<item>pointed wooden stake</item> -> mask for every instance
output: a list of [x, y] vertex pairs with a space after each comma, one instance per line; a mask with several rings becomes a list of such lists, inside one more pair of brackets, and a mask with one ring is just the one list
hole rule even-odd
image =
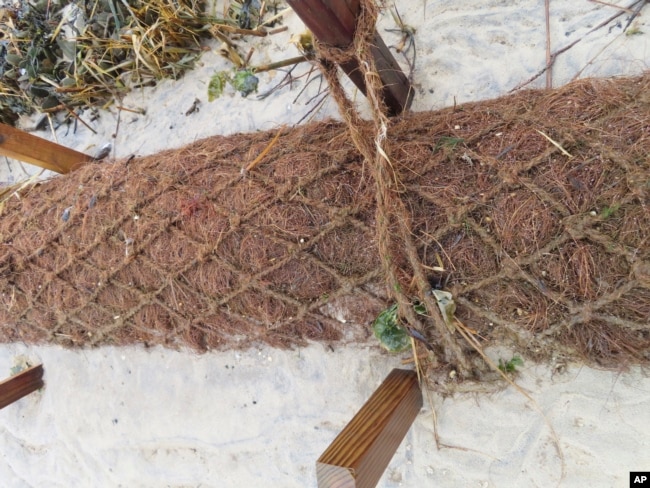
[[421, 391], [418, 382], [417, 374], [413, 371], [394, 369], [353, 418], [319, 458], [316, 464], [318, 488], [374, 488], [421, 408], [423, 403]]
[[38, 365], [29, 368], [1, 382], [0, 383], [0, 409], [1, 409], [23, 397], [44, 386], [43, 378], [43, 369], [42, 365]]
[[29, 163], [50, 170], [60, 173], [67, 173], [94, 158], [85, 154], [38, 137], [5, 124], [0, 124], [0, 154], [15, 159]]
[[[360, 6], [359, 0], [287, 0], [287, 2], [320, 42], [340, 48], [347, 48], [353, 43]], [[390, 115], [398, 115], [409, 108], [413, 98], [413, 90], [406, 76], [376, 30], [371, 45], [371, 54], [374, 61], [383, 86], [382, 94]], [[361, 91], [366, 95], [366, 87], [364, 78], [356, 61], [350, 61], [339, 65]]]

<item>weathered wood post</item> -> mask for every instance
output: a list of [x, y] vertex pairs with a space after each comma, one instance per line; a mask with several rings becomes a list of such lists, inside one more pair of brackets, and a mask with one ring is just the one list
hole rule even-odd
[[316, 468], [318, 488], [374, 488], [421, 408], [423, 403], [422, 395], [418, 382], [417, 374], [413, 371], [394, 369], [369, 399], [318, 459]]
[[[317, 39], [322, 43], [343, 49], [349, 47], [353, 43], [360, 6], [359, 0], [286, 0], [289, 4]], [[375, 31], [373, 40], [371, 44], [371, 53], [383, 86], [383, 97], [391, 115], [398, 115], [409, 108], [413, 97], [413, 90], [407, 78], [392, 55], [379, 34]], [[365, 95], [366, 91], [365, 81], [356, 61], [351, 61], [341, 64], [342, 69]]]
[[42, 378], [43, 376], [43, 369], [42, 365], [36, 365], [25, 370], [1, 382], [0, 383], [0, 409], [1, 409], [38, 389], [43, 387], [44, 383]]
[[0, 154], [15, 159], [29, 163], [50, 170], [60, 173], [67, 173], [93, 158], [85, 154], [30, 134], [5, 124], [0, 124]]

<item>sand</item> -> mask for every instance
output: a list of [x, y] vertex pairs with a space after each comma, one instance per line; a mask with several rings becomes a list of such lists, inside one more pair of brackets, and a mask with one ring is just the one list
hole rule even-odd
[[[10, 365], [13, 357], [23, 354], [46, 365], [46, 388], [0, 411], [0, 437], [4, 448], [0, 463], [2, 486], [193, 487], [316, 487], [314, 462], [392, 368], [400, 366], [399, 361], [370, 346], [330, 350], [318, 344], [292, 353], [266, 349], [203, 355], [131, 348], [74, 352], [51, 347], [30, 348], [15, 344], [0, 350], [0, 365]], [[444, 400], [432, 394], [441, 442], [456, 448], [435, 448], [431, 407], [427, 402], [394, 457], [379, 487], [452, 487], [557, 486], [563, 472], [551, 432], [539, 412], [514, 389], [491, 395], [461, 396]], [[650, 441], [647, 428], [650, 423], [650, 381], [638, 371], [617, 374], [576, 367], [554, 374], [547, 367], [526, 365], [518, 381], [533, 396], [555, 430], [566, 462], [563, 486], [626, 487], [629, 470], [647, 469]]]
[[[393, 367], [401, 367], [402, 356], [390, 356], [373, 343], [331, 350], [320, 344], [289, 352], [251, 346], [247, 351], [204, 354], [137, 347], [70, 351], [55, 347], [29, 347], [22, 344], [0, 345], [0, 378], [5, 378], [16, 360], [44, 363], [46, 388], [0, 411], [0, 481], [7, 487], [79, 486], [118, 487], [297, 487], [316, 486], [314, 462]], [[650, 470], [650, 376], [635, 368], [610, 373], [572, 364], [535, 365], [525, 358], [517, 381], [535, 400], [535, 405], [512, 388], [491, 394], [469, 394], [443, 399], [433, 391], [378, 485], [382, 487], [627, 486], [631, 470]], [[416, 28], [417, 58], [413, 110], [425, 110], [503, 95], [533, 77], [545, 64], [544, 5], [539, 1], [467, 0], [459, 3], [418, 1], [399, 7], [404, 22]], [[229, 91], [216, 102], [207, 103], [207, 83], [212, 72], [228, 68], [214, 49], [204, 54], [200, 66], [180, 80], [163, 82], [157, 88], [133, 91], [121, 103], [126, 108], [146, 108], [146, 116], [124, 111], [118, 116], [114, 108], [103, 112], [93, 125], [96, 135], [83, 127], [58, 129], [57, 142], [91, 154], [110, 141], [116, 157], [149, 154], [210, 135], [263, 130], [297, 122], [312, 108], [304, 103], [318, 91], [315, 82], [294, 102], [301, 84], [260, 101]], [[558, 57], [553, 68], [553, 86], [561, 86], [576, 77], [634, 74], [650, 68], [650, 11], [647, 5], [633, 24], [642, 34], [624, 35], [627, 14], [596, 30], [588, 33], [618, 10], [585, 0], [556, 0], [551, 3], [551, 51], [581, 40]], [[302, 28], [293, 13], [287, 18], [289, 32], [264, 41], [252, 59], [252, 65], [297, 54], [287, 39]], [[34, 169], [1, 160], [0, 181], [15, 181]], [[395, 44], [400, 37], [385, 31], [393, 22], [387, 17], [378, 27], [387, 44]], [[260, 92], [281, 79], [279, 74], [260, 77]], [[331, 100], [317, 113], [318, 118], [337, 115]], [[437, 417], [440, 442], [450, 447], [435, 446], [432, 406]], [[196, 97], [200, 99], [199, 111], [185, 116]], [[492, 358], [507, 357], [515, 351], [491, 351]], [[545, 87], [543, 74], [526, 87]], [[633, 2], [612, 1], [627, 6]]]

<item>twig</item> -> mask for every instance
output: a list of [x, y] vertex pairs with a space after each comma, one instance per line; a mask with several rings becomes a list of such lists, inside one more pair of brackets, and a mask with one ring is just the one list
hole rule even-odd
[[112, 135], [112, 139], [116, 139], [118, 134], [121, 120], [121, 114], [122, 110], [118, 108], [116, 127], [115, 131]]
[[322, 87], [323, 79], [322, 75], [318, 75], [315, 77], [311, 77], [311, 74], [314, 68], [312, 67], [308, 74], [308, 80], [303, 87], [299, 92], [292, 102], [295, 104], [311, 83], [315, 80], [319, 80], [319, 86], [316, 94], [306, 101], [304, 105], [308, 105], [316, 98], [322, 93]]
[[565, 155], [570, 158], [572, 158], [572, 155], [565, 150], [559, 143], [555, 141], [543, 132], [539, 130], [536, 129], [536, 131], [550, 142], [557, 148]]
[[[315, 95], [308, 99], [304, 104], [304, 105], [308, 105], [318, 98], [323, 92], [321, 89], [322, 84], [322, 80], [321, 78], [318, 91]], [[299, 94], [294, 100], [292, 103], [296, 103], [298, 98], [301, 95]]]
[[[283, 76], [282, 80], [265, 92], [257, 96], [257, 99], [261, 100], [266, 98], [275, 92], [279, 90], [285, 86], [289, 85], [290, 89], [294, 88], [293, 87], [293, 83], [302, 78], [305, 77], [308, 79], [307, 84], [311, 83], [312, 78], [310, 78], [311, 74], [315, 69], [313, 65], [311, 67], [308, 71], [299, 75], [294, 77], [292, 74], [298, 65], [299, 64], [293, 64], [289, 69], [285, 71], [285, 75]], [[305, 88], [304, 87], [293, 102], [294, 104], [297, 99]]]
[[[315, 78], [311, 76], [311, 75], [315, 68], [313, 64], [310, 69], [306, 74], [307, 76], [307, 80], [303, 87], [300, 90], [297, 95], [291, 103], [296, 103], [298, 99], [307, 88], [315, 79], [319, 79], [321, 84], [319, 84], [319, 88], [317, 93], [320, 93], [323, 79], [322, 75], [319, 75]], [[303, 74], [301, 77], [305, 75]]]
[[290, 69], [286, 71], [281, 81], [265, 92], [262, 93], [256, 96], [258, 100], [262, 100], [266, 98], [272, 94], [286, 85], [293, 85], [293, 80], [292, 73], [294, 69], [295, 69], [297, 65], [293, 65]]
[[279, 33], [284, 32], [288, 30], [288, 28], [287, 26], [283, 26], [267, 31], [269, 36], [270, 35], [273, 35]]
[[618, 39], [619, 35], [613, 38], [598, 51], [587, 63], [583, 65], [583, 67], [575, 73], [575, 75], [571, 78], [571, 82], [577, 80], [582, 74], [584, 70], [594, 62], [596, 58], [597, 58]]
[[[405, 358], [401, 360], [401, 365], [405, 365], [417, 362], [416, 361], [416, 356], [412, 354], [412, 356]], [[417, 355], [417, 360], [426, 359], [430, 356], [428, 355], [430, 354], [427, 353], [423, 354], [419, 354]], [[409, 338], [413, 339], [412, 337]]]
[[214, 37], [223, 42], [227, 44], [229, 47], [234, 49], [236, 47], [234, 43], [230, 40], [230, 38], [221, 32], [218, 28], [218, 26], [213, 26], [210, 30], [210, 32]]
[[546, 33], [546, 65], [548, 68], [546, 71], [546, 88], [548, 89], [552, 88], [552, 75], [551, 52], [551, 46], [550, 23], [550, 10], [549, 6], [550, 0], [545, 0], [545, 11]]
[[[97, 134], [97, 131], [91, 127], [69, 107], [64, 103], [61, 105], [63, 105], [70, 115], [74, 116], [73, 117], [84, 125], [85, 125], [88, 130], [92, 131], [93, 134]], [[75, 127], [75, 132], [77, 129], [75, 125]]]
[[244, 67], [247, 67], [250, 61], [255, 50], [255, 48], [253, 47], [251, 47], [245, 59], [244, 60]]
[[594, 3], [597, 3], [622, 10], [633, 15], [634, 11], [628, 8], [609, 3], [601, 0], [587, 0]]
[[633, 12], [625, 26], [623, 30], [624, 33], [629, 27], [634, 20], [639, 14], [644, 5], [646, 4], [648, 0], [640, 0], [639, 4], [637, 6], [633, 11]]
[[[401, 53], [409, 67], [409, 74], [408, 79], [412, 84], [415, 67], [417, 54], [414, 37], [415, 32], [414, 28], [404, 23], [395, 5], [393, 5], [394, 11], [391, 11], [394, 21], [398, 25], [398, 29], [386, 29], [387, 32], [402, 33], [402, 38], [397, 46], [391, 46], [399, 53]], [[409, 54], [412, 50], [412, 59], [409, 58]]]
[[273, 23], [276, 20], [280, 18], [286, 14], [292, 11], [292, 9], [291, 8], [287, 8], [266, 20], [257, 28], [262, 27], [265, 25]]
[[282, 127], [277, 133], [272, 140], [260, 154], [244, 169], [243, 173], [247, 173], [257, 166], [263, 159], [270, 150], [277, 142], [284, 128]]
[[60, 104], [53, 107], [46, 108], [42, 109], [42, 112], [48, 114], [55, 113], [66, 108], [67, 107], [63, 104]]
[[146, 114], [146, 110], [141, 108], [136, 109], [132, 109], [122, 106], [116, 106], [117, 109], [142, 115], [144, 115]]
[[216, 25], [215, 28], [221, 31], [230, 33], [232, 34], [247, 35], [259, 37], [265, 37], [269, 34], [265, 29], [261, 28], [251, 29], [244, 29], [226, 25]]
[[[613, 15], [588, 31], [584, 36], [577, 39], [566, 46], [554, 52], [551, 56], [550, 62], [543, 68], [530, 78], [511, 89], [508, 93], [511, 93], [524, 87], [531, 83], [548, 70], [552, 65], [557, 57], [574, 46], [587, 36], [606, 25], [623, 14], [623, 10]], [[634, 7], [639, 0], [637, 0], [631, 4], [630, 7]], [[640, 0], [644, 2], [647, 0]]]
[[226, 32], [234, 34], [255, 36], [258, 37], [265, 37], [269, 35], [276, 34], [288, 30], [288, 26], [285, 26], [268, 31], [263, 28], [259, 27], [255, 29], [243, 29], [227, 25], [218, 24], [214, 26], [214, 30], [215, 29], [222, 32]]
[[323, 94], [323, 95], [321, 99], [315, 103], [314, 107], [309, 110], [296, 124], [297, 125], [301, 124], [304, 120], [311, 116], [320, 109], [323, 104], [325, 100], [329, 95], [328, 91]]
[[302, 55], [284, 60], [271, 63], [252, 68], [253, 73], [256, 73], [268, 71], [284, 67], [298, 64], [313, 59], [313, 57], [311, 56]]
[[414, 363], [417, 376], [418, 382], [421, 386], [423, 384], [422, 377], [421, 373], [422, 373], [418, 355], [417, 350], [417, 346], [414, 337], [410, 336], [411, 347], [412, 351], [412, 359]]

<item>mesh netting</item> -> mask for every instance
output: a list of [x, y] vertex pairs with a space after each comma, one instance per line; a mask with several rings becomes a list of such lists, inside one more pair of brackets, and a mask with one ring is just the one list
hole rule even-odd
[[[202, 350], [248, 346], [259, 341], [276, 346], [296, 346], [308, 341], [365, 341], [372, 320], [389, 304], [375, 235], [375, 186], [344, 125], [328, 121], [285, 130], [258, 166], [248, 172], [241, 171], [270, 145], [278, 131], [204, 139], [181, 149], [113, 163], [90, 164], [70, 174], [46, 182], [6, 202], [0, 226], [0, 341], [55, 342], [70, 346], [143, 343]], [[458, 306], [456, 315], [483, 344], [511, 344], [539, 360], [560, 352], [605, 366], [650, 360], [650, 161], [650, 74], [635, 78], [579, 81], [554, 91], [527, 91], [495, 100], [405, 116], [389, 126], [390, 156], [402, 183], [397, 190], [410, 215], [411, 233], [431, 284], [451, 291]], [[408, 263], [401, 249], [392, 249], [403, 293], [416, 295]], [[423, 330], [438, 353], [444, 353], [435, 328]]]

